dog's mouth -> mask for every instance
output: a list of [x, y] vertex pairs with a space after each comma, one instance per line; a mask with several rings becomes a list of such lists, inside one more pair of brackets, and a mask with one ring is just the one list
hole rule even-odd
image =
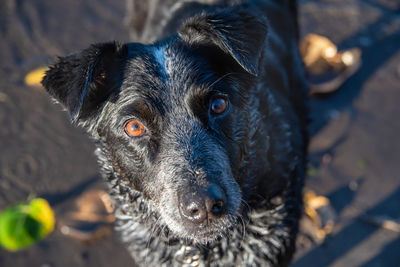
[[219, 238], [227, 236], [236, 223], [237, 219], [236, 216], [231, 215], [227, 215], [215, 220], [213, 220], [199, 224], [194, 225], [189, 223], [181, 222], [172, 225], [168, 223], [167, 225], [172, 232], [174, 236], [188, 240], [190, 240], [194, 243], [204, 244], [211, 243]]

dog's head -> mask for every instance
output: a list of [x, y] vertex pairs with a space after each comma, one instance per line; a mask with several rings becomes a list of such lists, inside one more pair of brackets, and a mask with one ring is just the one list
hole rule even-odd
[[229, 228], [240, 212], [242, 197], [241, 184], [245, 182], [241, 170], [246, 153], [246, 145], [249, 141], [248, 126], [249, 115], [248, 92], [256, 80], [267, 31], [266, 23], [255, 14], [237, 12], [233, 14], [226, 12], [212, 15], [200, 15], [186, 22], [177, 35], [151, 45], [106, 43], [94, 45], [80, 53], [60, 59], [47, 73], [43, 81], [44, 86], [51, 96], [65, 107], [74, 121], [86, 128], [96, 141], [100, 144], [119, 179], [127, 181], [133, 189], [141, 192], [153, 202], [163, 221], [176, 235], [199, 242], [210, 241]]

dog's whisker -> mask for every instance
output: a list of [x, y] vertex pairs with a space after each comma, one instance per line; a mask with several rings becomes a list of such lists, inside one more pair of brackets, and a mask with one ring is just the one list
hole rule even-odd
[[242, 229], [243, 227], [242, 232], [242, 240], [245, 240], [246, 230], [246, 225], [242, 215], [240, 215], [237, 217], [241, 220], [242, 224]]
[[165, 229], [167, 226], [165, 223], [161, 228], [161, 234], [165, 236], [167, 238], [168, 244], [170, 240], [170, 235], [168, 234], [167, 236], [165, 233]]
[[157, 228], [159, 227], [158, 222], [160, 221], [161, 217], [158, 217], [156, 221], [153, 226], [152, 230], [151, 231], [150, 237], [148, 239], [146, 246], [146, 248], [148, 248], [150, 244], [151, 240], [152, 239]]
[[242, 202], [246, 207], [248, 212], [249, 211], [251, 210], [251, 207], [247, 201], [242, 198], [241, 200], [241, 204]]
[[225, 78], [231, 75], [237, 74], [238, 73], [231, 72], [229, 73], [227, 73], [220, 77], [212, 83], [209, 85], [207, 86], [210, 88], [212, 88], [215, 84], [219, 82]]
[[147, 259], [151, 251], [150, 248], [150, 243], [154, 235], [154, 234], [158, 227], [159, 229], [159, 224], [158, 224], [161, 219], [161, 217], [158, 217], [154, 224], [152, 229], [151, 232], [151, 233], [146, 244], [145, 249], [148, 249], [148, 252], [146, 253], [145, 260], [144, 259], [145, 264], [147, 263]]

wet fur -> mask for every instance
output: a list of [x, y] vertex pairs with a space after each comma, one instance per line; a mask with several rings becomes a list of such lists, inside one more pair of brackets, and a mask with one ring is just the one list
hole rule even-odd
[[[301, 194], [306, 158], [307, 135], [305, 130], [307, 114], [304, 76], [297, 50], [296, 16], [292, 12], [295, 8], [284, 1], [253, 1], [237, 6], [235, 1], [216, 1], [218, 5], [195, 3], [197, 15], [183, 12], [186, 8], [185, 3], [176, 11], [181, 15], [168, 19], [163, 34], [151, 37], [162, 40], [150, 45], [135, 43], [121, 45], [116, 43], [97, 44], [79, 53], [60, 59], [48, 71], [43, 83], [49, 94], [69, 112], [73, 121], [86, 129], [97, 145], [96, 152], [103, 176], [109, 185], [116, 209], [116, 229], [137, 263], [144, 266], [174, 266], [183, 264], [187, 260], [203, 266], [283, 266], [288, 264], [293, 253], [301, 207]], [[227, 196], [225, 215], [207, 224], [195, 226], [182, 220], [179, 215], [177, 193], [189, 187], [203, 188], [212, 183], [219, 184]], [[223, 95], [230, 100], [229, 112], [220, 117], [209, 114], [210, 99], [216, 95]], [[146, 135], [133, 140], [124, 133], [124, 124], [131, 118], [139, 118], [146, 126]], [[165, 33], [178, 32], [164, 39]], [[135, 32], [137, 37], [146, 29]], [[186, 21], [177, 29], [174, 25]]]

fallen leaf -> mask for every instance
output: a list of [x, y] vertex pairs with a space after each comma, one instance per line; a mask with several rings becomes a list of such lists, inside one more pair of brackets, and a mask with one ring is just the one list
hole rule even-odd
[[25, 82], [28, 86], [41, 86], [41, 82], [48, 68], [46, 67], [40, 67], [38, 68], [33, 70], [26, 75], [24, 80]]
[[75, 199], [74, 203], [68, 207], [71, 210], [59, 218], [58, 223], [61, 233], [65, 235], [86, 243], [93, 243], [107, 235], [112, 231], [113, 222], [116, 220], [112, 213], [114, 209], [110, 197], [105, 191], [97, 189], [93, 189], [85, 192]]
[[[306, 216], [303, 220], [303, 224], [301, 227], [304, 232], [303, 234], [309, 235], [315, 242], [320, 243], [324, 240], [326, 236], [330, 234], [333, 230], [334, 225], [334, 221], [336, 216], [334, 211], [330, 205], [329, 199], [323, 196], [317, 195], [314, 191], [310, 190], [304, 194], [304, 211]], [[310, 223], [304, 224], [306, 217]], [[308, 228], [303, 227], [305, 224]]]
[[316, 176], [318, 172], [317, 169], [310, 165], [309, 167], [308, 165], [307, 171], [307, 175], [313, 177], [311, 176]]

